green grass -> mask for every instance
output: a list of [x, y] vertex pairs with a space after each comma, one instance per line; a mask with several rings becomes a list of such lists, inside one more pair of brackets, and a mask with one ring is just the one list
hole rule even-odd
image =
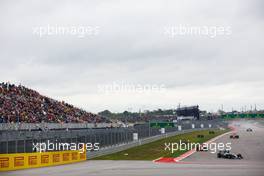
[[[152, 160], [156, 159], [160, 157], [176, 157], [186, 152], [187, 150], [183, 151], [179, 151], [179, 150], [172, 152], [168, 150], [165, 151], [165, 143], [179, 143], [180, 140], [183, 141], [195, 143], [202, 143], [207, 141], [215, 137], [228, 131], [229, 130], [210, 130], [215, 132], [215, 134], [209, 134], [209, 130], [202, 130], [204, 131], [197, 131], [178, 135], [162, 139], [146, 144], [139, 146], [134, 147], [123, 151], [95, 158], [92, 160]], [[198, 133], [199, 134], [204, 135], [204, 138], [197, 138]]]

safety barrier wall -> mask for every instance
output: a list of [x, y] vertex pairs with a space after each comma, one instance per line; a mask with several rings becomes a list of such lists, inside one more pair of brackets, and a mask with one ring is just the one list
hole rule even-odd
[[58, 165], [73, 163], [76, 162], [85, 161], [86, 159], [86, 151], [85, 151], [81, 153], [77, 150], [75, 151], [63, 151], [49, 152], [45, 152], [39, 153], [41, 152], [30, 153], [26, 153], [6, 154], [0, 154], [0, 171], [6, 171], [24, 169], [29, 168], [33, 168]]
[[[30, 153], [34, 152], [33, 149], [33, 143], [45, 143], [49, 142], [60, 143], [99, 143], [101, 148], [107, 148], [125, 144], [133, 142], [133, 133], [138, 133], [138, 138], [142, 139], [154, 136], [160, 135], [161, 133], [160, 129], [154, 128], [150, 128], [148, 124], [143, 124], [128, 128], [113, 128], [93, 129], [71, 130], [68, 131], [64, 130], [35, 131], [0, 131], [0, 154]], [[194, 124], [194, 128], [201, 128], [202, 123], [206, 129], [211, 123], [211, 127], [214, 128], [225, 125], [220, 121], [194, 121], [189, 123], [179, 123], [176, 125], [180, 125], [182, 130], [193, 129], [192, 125]], [[166, 133], [175, 132], [180, 130], [177, 126], [170, 128], [166, 128]]]

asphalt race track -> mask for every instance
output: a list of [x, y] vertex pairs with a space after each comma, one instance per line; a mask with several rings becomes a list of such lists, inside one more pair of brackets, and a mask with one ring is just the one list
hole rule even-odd
[[[231, 176], [264, 176], [264, 124], [262, 121], [261, 123], [253, 121], [244, 121], [242, 120], [231, 123], [237, 129], [237, 133], [240, 137], [240, 139], [229, 139], [229, 134], [215, 141], [216, 142], [231, 142], [232, 153], [241, 153], [244, 158], [243, 160], [218, 159], [216, 155], [209, 152], [197, 152], [178, 163], [157, 163], [146, 161], [88, 161], [80, 163], [60, 166], [40, 168], [7, 172], [1, 173], [2, 176], [26, 176], [40, 176], [44, 175], [55, 176], [83, 176], [87, 175], [92, 176], [110, 176], [114, 175], [139, 176], [152, 176], [156, 175], [169, 176], [214, 176], [226, 175]], [[254, 132], [246, 132], [246, 128], [252, 128]]]

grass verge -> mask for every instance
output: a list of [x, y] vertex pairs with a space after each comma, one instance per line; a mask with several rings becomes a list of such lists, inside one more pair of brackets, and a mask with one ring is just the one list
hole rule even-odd
[[[205, 130], [201, 131], [197, 131], [173, 136], [162, 139], [146, 144], [139, 146], [133, 147], [129, 149], [115, 153], [95, 158], [92, 160], [152, 160], [156, 159], [160, 157], [177, 157], [186, 152], [187, 150], [180, 151], [178, 150], [173, 153], [167, 150], [165, 152], [164, 147], [165, 149], [165, 143], [179, 143], [180, 139], [182, 141], [186, 141], [194, 143], [202, 143], [207, 141], [211, 139], [228, 131], [229, 130], [210, 130], [210, 131], [214, 131], [214, 134], [210, 134], [209, 135], [209, 130]], [[197, 135], [203, 135], [204, 137], [202, 138], [198, 138]]]

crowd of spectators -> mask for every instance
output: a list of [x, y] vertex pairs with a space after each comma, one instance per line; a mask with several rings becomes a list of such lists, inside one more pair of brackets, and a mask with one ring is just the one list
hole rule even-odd
[[94, 123], [98, 123], [107, 122], [107, 119], [95, 114], [87, 112], [81, 109], [75, 107], [63, 101], [58, 101], [39, 94], [37, 91], [30, 89], [20, 85], [18, 86], [8, 83], [0, 83], [0, 123], [24, 122], [31, 123], [49, 122], [60, 123], [79, 123], [83, 122]]

